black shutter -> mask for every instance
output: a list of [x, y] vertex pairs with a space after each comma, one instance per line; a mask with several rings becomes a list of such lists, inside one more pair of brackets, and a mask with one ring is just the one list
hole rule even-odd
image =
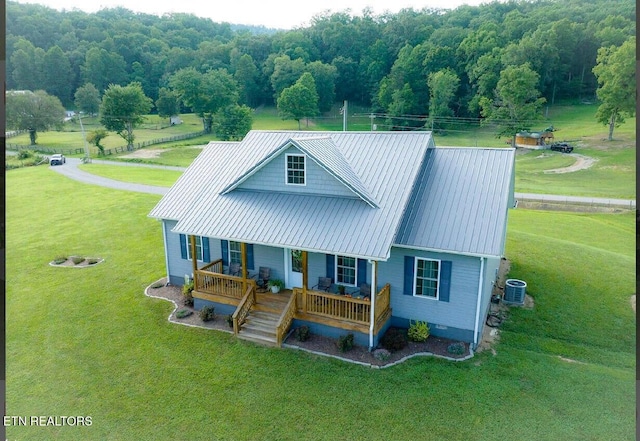
[[180, 243], [181, 255], [182, 259], [186, 259], [188, 258], [187, 251], [186, 237], [184, 234], [180, 234], [179, 237]]
[[202, 248], [203, 252], [203, 262], [207, 263], [210, 262], [210, 249], [209, 238], [207, 237], [201, 237]]
[[254, 251], [253, 244], [246, 244], [247, 264], [247, 269], [250, 270], [254, 270]]
[[413, 295], [414, 283], [415, 280], [414, 273], [415, 258], [412, 256], [404, 256], [404, 284], [403, 295]]
[[452, 261], [440, 261], [440, 278], [439, 297], [439, 301], [445, 302], [449, 302], [450, 294], [450, 287], [452, 267]]
[[326, 277], [331, 278], [332, 283], [335, 282], [335, 256], [333, 255], [327, 254], [326, 257]]
[[221, 240], [221, 253], [222, 263], [225, 267], [229, 265], [228, 259], [229, 253], [229, 244], [227, 240]]
[[359, 286], [365, 283], [367, 283], [367, 260], [365, 259], [357, 259], [357, 286]]

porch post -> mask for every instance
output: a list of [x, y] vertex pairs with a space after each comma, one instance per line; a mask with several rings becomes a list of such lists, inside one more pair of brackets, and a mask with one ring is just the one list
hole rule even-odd
[[376, 314], [375, 313], [375, 303], [377, 292], [377, 261], [371, 261], [372, 266], [371, 285], [371, 297], [370, 302], [371, 306], [370, 315], [369, 340], [369, 350], [372, 350], [374, 346], [374, 334]]
[[247, 258], [246, 243], [242, 242], [241, 243], [240, 245], [241, 249], [241, 264], [242, 268], [243, 288], [243, 296], [247, 288]]
[[307, 297], [308, 277], [308, 255], [307, 251], [302, 250], [302, 285], [303, 295], [302, 302], [303, 310], [306, 314], [306, 301]]
[[194, 282], [194, 290], [195, 288], [195, 280], [197, 269], [197, 265], [196, 244], [196, 239], [194, 235], [189, 235], [190, 241], [190, 245], [192, 261], [193, 272]]

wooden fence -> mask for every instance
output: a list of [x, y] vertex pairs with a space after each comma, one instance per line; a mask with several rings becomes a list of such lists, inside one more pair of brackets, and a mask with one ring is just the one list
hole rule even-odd
[[[29, 150], [43, 153], [52, 154], [60, 153], [65, 155], [84, 154], [84, 148], [76, 148], [68, 149], [47, 147], [38, 145], [23, 145], [10, 143], [6, 143], [6, 150], [13, 151]], [[204, 131], [197, 132], [146, 141], [134, 144], [132, 151], [152, 145], [189, 139], [204, 135]], [[111, 155], [129, 151], [126, 146], [104, 149], [104, 155]], [[100, 154], [99, 150], [95, 147], [90, 147], [90, 155], [99, 156]]]

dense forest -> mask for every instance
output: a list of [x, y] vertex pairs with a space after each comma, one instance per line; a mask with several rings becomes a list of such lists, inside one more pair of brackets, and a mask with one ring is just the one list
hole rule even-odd
[[[285, 31], [238, 26], [184, 14], [153, 15], [136, 13], [123, 8], [105, 9], [91, 14], [75, 10], [61, 12], [40, 5], [22, 4], [9, 1], [6, 5], [7, 90], [43, 90], [59, 98], [65, 107], [73, 108], [77, 90], [90, 83], [102, 94], [112, 84], [121, 86], [137, 81], [154, 104], [199, 74], [216, 73], [215, 79], [233, 88], [238, 103], [253, 107], [276, 104], [283, 90], [297, 83], [305, 73], [311, 73], [317, 90], [319, 111], [328, 111], [334, 103], [348, 100], [375, 111], [405, 117], [411, 126], [411, 115], [425, 115], [431, 112], [458, 118], [482, 116], [483, 100], [492, 99], [500, 78], [507, 74], [532, 78], [538, 95], [551, 105], [560, 100], [594, 100], [598, 84], [593, 72], [600, 47], [620, 46], [635, 34], [635, 0], [523, 0], [487, 3], [480, 6], [461, 6], [454, 10], [410, 9], [375, 16], [369, 9], [355, 15], [348, 11], [316, 15], [309, 26]], [[192, 110], [195, 100], [182, 100], [182, 111]]]

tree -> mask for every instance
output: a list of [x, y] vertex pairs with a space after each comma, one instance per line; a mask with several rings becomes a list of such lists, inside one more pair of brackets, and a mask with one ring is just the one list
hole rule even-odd
[[113, 52], [109, 52], [103, 48], [93, 47], [85, 53], [85, 62], [81, 69], [83, 80], [87, 83], [91, 83], [95, 85], [98, 90], [102, 92], [111, 84], [125, 84], [128, 77], [126, 70], [127, 66], [123, 57], [117, 53]]
[[612, 46], [607, 48], [602, 48], [598, 51], [597, 64], [593, 69], [600, 86], [596, 92], [601, 103], [596, 114], [596, 119], [600, 122], [609, 126], [608, 141], [613, 140], [614, 127], [618, 127], [624, 120], [625, 115], [631, 117], [635, 115], [636, 105], [636, 81], [635, 58], [636, 37], [631, 37], [619, 47]]
[[205, 133], [211, 133], [213, 116], [221, 109], [231, 104], [237, 103], [238, 97], [238, 84], [225, 69], [211, 70], [203, 74], [192, 68], [185, 68], [177, 72], [169, 78], [169, 83], [185, 105], [191, 108], [193, 112], [202, 118]]
[[510, 136], [515, 143], [515, 133], [524, 130], [529, 130], [531, 122], [541, 117], [540, 110], [542, 105], [547, 101], [540, 97], [540, 93], [536, 87], [539, 80], [539, 75], [531, 69], [530, 64], [526, 63], [521, 66], [510, 66], [501, 71], [493, 100], [483, 96], [480, 101], [481, 114], [485, 119], [482, 123], [497, 123], [499, 127], [498, 136]]
[[74, 96], [75, 100], [74, 102], [77, 109], [90, 115], [98, 114], [101, 101], [100, 93], [96, 87], [91, 83], [88, 83], [77, 89]]
[[337, 70], [335, 66], [329, 64], [325, 64], [319, 61], [315, 61], [310, 63], [306, 66], [305, 70], [311, 74], [314, 80], [319, 99], [318, 104], [320, 112], [326, 112], [330, 110], [335, 100], [335, 83], [337, 75]]
[[43, 77], [47, 92], [58, 97], [64, 104], [69, 104], [71, 99], [71, 88], [73, 76], [71, 68], [71, 64], [68, 58], [59, 46], [55, 45], [50, 48], [44, 55], [44, 62]]
[[87, 134], [87, 141], [92, 144], [96, 146], [99, 150], [101, 155], [104, 155], [104, 147], [99, 143], [108, 136], [108, 132], [103, 129], [97, 129]]
[[6, 123], [7, 127], [15, 130], [27, 130], [29, 133], [31, 144], [36, 145], [37, 131], [45, 131], [53, 127], [60, 127], [63, 123], [65, 115], [65, 111], [60, 101], [57, 97], [47, 94], [44, 90], [39, 90], [35, 92], [27, 91], [8, 91], [6, 94]]
[[429, 111], [429, 118], [433, 126], [434, 122], [437, 117], [449, 117], [454, 115], [454, 111], [452, 110], [451, 106], [460, 83], [460, 79], [452, 69], [446, 69], [428, 75], [428, 84], [430, 92]]
[[282, 119], [295, 119], [298, 123], [298, 129], [300, 129], [300, 118], [314, 116], [318, 114], [318, 95], [315, 89], [315, 82], [312, 75], [307, 72], [302, 75], [294, 85], [284, 89], [278, 98], [277, 103], [277, 107]]
[[223, 141], [232, 140], [241, 140], [251, 130], [253, 121], [252, 116], [252, 110], [245, 105], [240, 106], [238, 104], [230, 105], [218, 112], [214, 126], [214, 130], [217, 136]]
[[133, 82], [126, 86], [112, 85], [105, 91], [100, 108], [100, 119], [101, 123], [107, 130], [114, 131], [126, 141], [128, 150], [132, 150], [135, 137], [133, 131], [144, 119], [144, 115], [150, 112], [152, 105], [152, 101], [144, 93], [140, 84], [141, 83]]
[[180, 104], [178, 95], [173, 91], [169, 89], [165, 88], [161, 88], [158, 94], [158, 98], [155, 103], [159, 116], [165, 118], [169, 118], [178, 114], [180, 110]]

